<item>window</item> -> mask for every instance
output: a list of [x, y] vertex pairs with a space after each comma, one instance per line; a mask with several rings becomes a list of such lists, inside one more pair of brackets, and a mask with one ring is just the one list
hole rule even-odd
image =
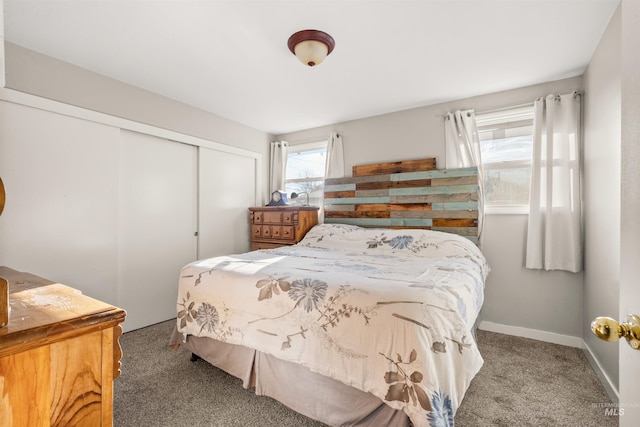
[[485, 192], [485, 213], [528, 213], [532, 150], [533, 144], [533, 105], [501, 111], [476, 115], [481, 151]]
[[[303, 144], [290, 144], [288, 150], [285, 177], [285, 191], [289, 197], [289, 204], [294, 205], [301, 205], [307, 203], [307, 194], [309, 205], [322, 206], [327, 143], [327, 139]], [[297, 199], [291, 199], [290, 196], [292, 192], [299, 193], [307, 193], [302, 195]]]

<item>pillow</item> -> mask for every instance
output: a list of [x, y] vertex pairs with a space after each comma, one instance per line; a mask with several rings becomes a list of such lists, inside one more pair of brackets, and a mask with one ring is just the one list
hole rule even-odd
[[420, 229], [405, 229], [365, 228], [353, 225], [343, 224], [319, 224], [312, 228], [297, 245], [329, 250], [338, 250], [351, 252], [377, 254], [391, 254], [407, 256], [463, 256], [472, 254], [477, 256], [482, 254], [474, 243], [459, 235], [443, 232]]

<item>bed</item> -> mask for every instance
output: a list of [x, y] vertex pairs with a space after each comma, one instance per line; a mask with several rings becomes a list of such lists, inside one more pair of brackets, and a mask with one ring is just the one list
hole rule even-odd
[[382, 425], [405, 426], [453, 425], [454, 415], [470, 382], [483, 364], [473, 333], [483, 299], [484, 282], [490, 269], [477, 245], [477, 184], [469, 184], [475, 177], [469, 170], [437, 170], [431, 158], [428, 165], [415, 161], [381, 164], [353, 171], [353, 176], [325, 182], [325, 223], [313, 227], [297, 245], [195, 261], [182, 269], [179, 282], [176, 325], [170, 345], [182, 345], [201, 358], [242, 379], [244, 388], [255, 387], [256, 394], [271, 396], [300, 413], [330, 425]]

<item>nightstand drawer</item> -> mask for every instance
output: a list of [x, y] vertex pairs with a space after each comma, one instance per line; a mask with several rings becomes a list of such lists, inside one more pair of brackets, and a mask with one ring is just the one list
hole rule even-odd
[[257, 238], [262, 237], [262, 226], [260, 225], [253, 225], [251, 226], [252, 236], [253, 238]]

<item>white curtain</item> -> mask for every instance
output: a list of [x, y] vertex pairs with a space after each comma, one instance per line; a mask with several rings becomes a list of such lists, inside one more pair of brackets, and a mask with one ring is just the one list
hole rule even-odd
[[325, 178], [339, 178], [345, 176], [344, 167], [343, 146], [342, 137], [335, 132], [332, 132], [328, 138], [326, 162], [325, 167]]
[[475, 110], [466, 110], [462, 111], [458, 110], [445, 116], [445, 136], [446, 146], [445, 167], [448, 169], [471, 167], [475, 166], [478, 170], [478, 183], [479, 189], [478, 212], [478, 236], [480, 237], [482, 232], [484, 221], [484, 189], [480, 143], [478, 135], [475, 114]]
[[270, 161], [270, 194], [277, 190], [285, 191], [285, 177], [287, 158], [287, 153], [289, 144], [285, 141], [275, 142], [271, 142]]
[[[330, 178], [340, 178], [345, 176], [344, 167], [343, 142], [341, 136], [333, 131], [329, 136], [327, 143], [326, 159], [325, 166], [325, 179]], [[321, 199], [319, 214], [319, 222], [324, 223], [324, 198]]]
[[581, 203], [581, 154], [580, 127], [581, 97], [578, 92], [564, 95], [552, 95], [536, 100], [534, 104], [534, 123], [532, 167], [530, 197], [530, 211], [528, 225], [526, 259], [526, 267], [531, 269], [562, 270], [577, 272], [582, 271], [582, 226]]

